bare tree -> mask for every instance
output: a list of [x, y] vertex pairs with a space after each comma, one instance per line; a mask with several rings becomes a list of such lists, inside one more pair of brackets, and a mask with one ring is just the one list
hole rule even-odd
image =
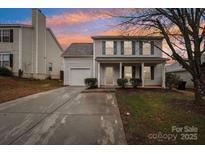
[[[120, 27], [121, 25], [124, 29], [128, 31], [134, 31], [139, 28], [144, 29], [151, 34], [159, 34], [163, 36], [167, 44], [171, 51], [171, 54], [164, 50], [160, 50], [174, 60], [178, 61], [193, 77], [193, 81], [195, 88], [195, 102], [199, 104], [205, 104], [205, 64], [202, 64], [202, 56], [205, 52], [205, 9], [188, 9], [184, 8], [182, 9], [176, 8], [178, 9], [150, 9], [136, 10], [136, 12], [132, 11], [131, 13], [116, 16], [121, 19]], [[185, 53], [186, 57], [183, 57]]]

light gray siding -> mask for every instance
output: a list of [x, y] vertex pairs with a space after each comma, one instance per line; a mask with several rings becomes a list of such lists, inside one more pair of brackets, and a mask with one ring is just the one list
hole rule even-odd
[[[39, 79], [44, 79], [50, 75], [51, 75], [51, 78], [60, 78], [60, 72], [62, 64], [62, 60], [61, 55], [63, 50], [57, 41], [50, 29], [46, 28], [46, 17], [42, 14], [40, 10], [36, 9], [32, 9], [32, 25], [17, 25], [13, 24], [9, 25], [1, 25], [1, 29], [13, 29], [13, 42], [11, 43], [0, 42], [0, 53], [4, 52], [8, 53], [13, 54], [13, 66], [12, 70], [16, 76], [20, 68], [23, 72], [23, 77], [31, 77]], [[48, 71], [48, 63], [52, 63], [52, 71], [50, 74]]]
[[46, 41], [46, 65], [45, 63], [46, 70], [45, 70], [47, 75], [48, 73], [48, 69], [49, 63], [52, 63], [52, 67], [53, 67], [51, 74], [52, 78], [59, 78], [60, 72], [61, 69], [62, 71], [63, 59], [61, 56], [62, 52], [54, 37], [51, 33], [50, 30], [47, 30]]
[[32, 42], [33, 34], [33, 29], [31, 28], [22, 28], [22, 68], [24, 75], [24, 77], [31, 77], [33, 72], [33, 60], [32, 56], [33, 50], [33, 40]]
[[73, 68], [90, 68], [91, 72], [91, 78], [92, 76], [92, 71], [93, 63], [93, 59], [91, 58], [64, 58], [64, 85], [69, 85], [70, 83], [70, 77], [69, 79], [70, 74], [68, 73], [70, 73], [70, 69]]
[[13, 54], [13, 61], [14, 61], [13, 65], [13, 69], [12, 71], [16, 74], [18, 72], [19, 60], [19, 28], [0, 28], [1, 29], [13, 29], [13, 42], [9, 42], [5, 43], [6, 42], [0, 42], [0, 53], [6, 53], [4, 52], [8, 53]]

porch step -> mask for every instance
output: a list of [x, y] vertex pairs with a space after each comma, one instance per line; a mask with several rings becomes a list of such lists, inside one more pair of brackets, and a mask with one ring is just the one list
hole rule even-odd
[[97, 88], [95, 89], [86, 89], [81, 92], [84, 93], [95, 93], [96, 92], [97, 93], [102, 92], [106, 93], [107, 92], [114, 92], [112, 93], [116, 92], [116, 89], [112, 88]]

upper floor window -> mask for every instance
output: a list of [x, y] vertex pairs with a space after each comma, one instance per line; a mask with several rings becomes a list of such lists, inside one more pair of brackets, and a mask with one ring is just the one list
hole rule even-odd
[[151, 44], [148, 42], [143, 42], [143, 55], [151, 55]]
[[124, 55], [132, 55], [132, 41], [124, 41]]
[[2, 29], [4, 30], [0, 30], [0, 42], [13, 42], [13, 30], [11, 29]]
[[105, 44], [105, 54], [108, 55], [113, 55], [114, 53], [114, 42], [112, 41], [106, 41]]

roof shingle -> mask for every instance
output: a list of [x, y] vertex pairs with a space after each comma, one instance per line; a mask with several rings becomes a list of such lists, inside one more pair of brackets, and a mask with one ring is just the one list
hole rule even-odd
[[72, 43], [65, 51], [62, 56], [64, 57], [75, 56], [92, 56], [93, 54], [93, 43]]

